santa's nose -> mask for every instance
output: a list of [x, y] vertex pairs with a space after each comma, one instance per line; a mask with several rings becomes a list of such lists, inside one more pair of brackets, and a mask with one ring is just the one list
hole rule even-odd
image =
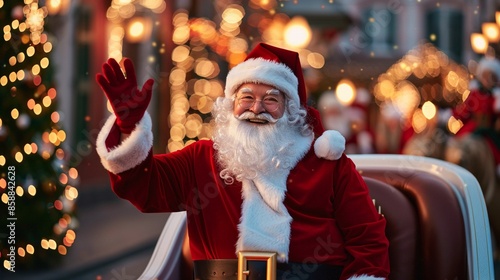
[[249, 108], [253, 113], [258, 114], [266, 111], [262, 104], [262, 101], [260, 100], [255, 100], [255, 101], [251, 107]]

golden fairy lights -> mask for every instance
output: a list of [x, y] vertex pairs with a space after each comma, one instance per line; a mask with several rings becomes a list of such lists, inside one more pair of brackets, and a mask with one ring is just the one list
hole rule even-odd
[[48, 10], [45, 6], [40, 8], [37, 1], [29, 0], [25, 0], [25, 5], [23, 9], [26, 19], [26, 23], [31, 32], [30, 37], [31, 41], [36, 45], [36, 44], [40, 43], [44, 25], [44, 19], [48, 14]]
[[346, 79], [341, 79], [343, 80], [340, 80], [336, 88], [335, 93], [339, 102], [345, 106], [350, 106], [353, 102], [356, 96], [355, 90], [356, 90], [355, 86], [350, 80]]
[[12, 32], [18, 29], [18, 31], [22, 33], [27, 29], [31, 30], [29, 35], [23, 34], [20, 35], [23, 43], [27, 44], [29, 39], [33, 45], [28, 47], [25, 53], [20, 52], [15, 56], [8, 58], [9, 65], [15, 69], [16, 69], [18, 64], [23, 63], [26, 57], [32, 57], [36, 51], [35, 45], [42, 44], [42, 50], [47, 56], [41, 58], [40, 62], [32, 66], [30, 73], [26, 73], [24, 68], [14, 70], [7, 75], [0, 77], [0, 86], [7, 86], [9, 82], [14, 83], [17, 81], [22, 81], [29, 77], [34, 80], [35, 86], [40, 81], [39, 77], [41, 70], [47, 68], [51, 64], [48, 56], [52, 50], [52, 44], [47, 39], [47, 35], [43, 33], [43, 29], [44, 19], [47, 14], [45, 7], [39, 8], [37, 1], [27, 0], [23, 10], [26, 17], [26, 21], [21, 23], [17, 19], [12, 21], [12, 23], [3, 27], [4, 35], [4, 41], [9, 42], [12, 38]]
[[[49, 250], [56, 250], [62, 255], [66, 255], [67, 253], [67, 247], [70, 247], [73, 243], [76, 236], [74, 235], [74, 231], [70, 230], [69, 230], [66, 235], [65, 240], [71, 240], [71, 242], [66, 241], [63, 246], [62, 244], [58, 245], [56, 241], [53, 239], [42, 239], [41, 243], [40, 244], [42, 248], [42, 249]], [[69, 232], [73, 232], [72, 233], [68, 235]], [[67, 237], [70, 236], [70, 238]], [[74, 239], [69, 239], [72, 238]]]
[[[17, 248], [17, 252], [18, 256], [23, 257], [27, 256], [25, 255], [27, 254], [32, 255], [35, 253], [35, 249], [33, 245], [32, 244], [28, 244], [24, 247], [19, 247]], [[11, 265], [9, 261], [8, 260], [4, 260], [3, 266], [7, 269], [9, 269]]]
[[298, 16], [294, 16], [287, 25], [284, 30], [284, 34], [285, 42], [290, 46], [294, 48], [303, 48], [307, 47], [311, 40], [312, 36], [312, 31], [307, 21], [304, 17]]
[[482, 23], [481, 28], [482, 33], [471, 33], [470, 38], [471, 46], [474, 52], [481, 54], [486, 54], [494, 49], [490, 48], [490, 44], [497, 44], [500, 40], [500, 11], [495, 11], [495, 22], [486, 22]]
[[242, 22], [245, 12], [242, 6], [234, 4], [227, 6], [224, 10], [221, 15], [222, 20], [220, 24], [220, 32], [221, 34], [229, 37], [233, 37], [237, 36], [240, 32], [240, 26]]
[[[220, 71], [217, 63], [209, 58], [204, 46], [209, 44], [215, 49], [228, 48], [227, 42], [231, 42], [232, 37], [239, 32], [239, 25], [244, 14], [243, 8], [236, 5], [229, 5], [222, 14], [225, 24], [220, 26], [225, 32], [218, 32], [214, 23], [205, 19], [197, 19], [189, 22], [187, 13], [183, 11], [178, 11], [173, 18], [174, 29], [173, 40], [177, 45], [172, 52], [172, 59], [174, 66], [169, 77], [171, 88], [171, 107], [169, 119], [171, 125], [169, 142], [167, 147], [170, 152], [180, 149], [196, 140], [210, 137], [210, 118], [203, 119], [202, 116], [210, 113], [215, 99], [223, 94], [222, 82], [217, 79]], [[186, 46], [192, 32], [202, 45]], [[194, 72], [199, 78], [186, 81], [190, 71]], [[244, 54], [247, 48], [235, 48]], [[191, 109], [200, 112], [191, 114]]]
[[[42, 238], [40, 242], [40, 247], [45, 250], [55, 250], [62, 255], [66, 255], [67, 252], [67, 248], [72, 246], [76, 238], [76, 234], [73, 228], [75, 228], [77, 223], [76, 219], [65, 212], [52, 229], [56, 235], [62, 236], [60, 245], [54, 238]], [[78, 192], [76, 188], [68, 184], [62, 197], [54, 202], [53, 204], [56, 209], [64, 212], [71, 209], [64, 209], [68, 207], [72, 207], [70, 201], [75, 200], [78, 196]], [[33, 185], [29, 185], [26, 189], [22, 186], [18, 186], [14, 189], [17, 196], [21, 197], [27, 193], [32, 196], [36, 196], [37, 188]], [[17, 252], [19, 257], [24, 257], [28, 254], [35, 254], [35, 248], [32, 244], [28, 244], [24, 247], [18, 247]], [[78, 171], [74, 168], [70, 168], [68, 173], [60, 176], [61, 181], [65, 181], [67, 183], [78, 178]], [[6, 180], [2, 177], [0, 180], [0, 188], [5, 189], [6, 187]], [[2, 203], [8, 203], [8, 196], [4, 193], [1, 198]], [[10, 264], [4, 260], [4, 267], [8, 269]]]
[[60, 13], [64, 13], [68, 11], [70, 4], [70, 0], [46, 0], [46, 6], [48, 10], [48, 13], [52, 15]]
[[[428, 43], [419, 46], [411, 51], [391, 67], [383, 74], [378, 77], [377, 83], [374, 88], [374, 93], [377, 103], [381, 104], [385, 102], [392, 103], [405, 119], [408, 119], [412, 125], [415, 132], [420, 132], [424, 130], [428, 121], [434, 118], [437, 114], [437, 108], [435, 104], [428, 100], [420, 100], [424, 97], [437, 99], [450, 104], [455, 104], [464, 100], [464, 96], [469, 93], [468, 87], [470, 77], [466, 68], [454, 63], [443, 53]], [[412, 75], [419, 79], [429, 78], [434, 79], [441, 79], [441, 83], [432, 85], [426, 84], [419, 88], [406, 79]], [[455, 133], [462, 125], [456, 120], [451, 117], [448, 121], [448, 127], [451, 132]], [[436, 96], [439, 92], [440, 96]]]
[[126, 37], [129, 42], [135, 43], [143, 41], [148, 37], [151, 32], [152, 28], [152, 22], [150, 18], [144, 17], [135, 17], [129, 21], [127, 28]]
[[[150, 17], [142, 17], [136, 16], [136, 12], [142, 10], [146, 9], [155, 14], [161, 14], [166, 9], [166, 5], [165, 1], [161, 0], [113, 0], [107, 11], [106, 16], [110, 25], [109, 29], [110, 31], [108, 43], [108, 56], [114, 58], [118, 61], [122, 60], [123, 40], [126, 39], [130, 42], [135, 43], [147, 40], [149, 37], [154, 23], [152, 21]], [[123, 27], [127, 25], [127, 29]]]

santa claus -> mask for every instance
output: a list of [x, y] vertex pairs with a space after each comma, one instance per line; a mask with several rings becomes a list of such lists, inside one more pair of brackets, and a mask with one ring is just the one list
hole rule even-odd
[[298, 53], [261, 43], [248, 55], [245, 61], [236, 66], [228, 73], [224, 97], [220, 97], [214, 105], [213, 114], [215, 123], [213, 140], [200, 140], [178, 151], [166, 154], [152, 154], [151, 119], [146, 109], [151, 97], [152, 80], [148, 80], [142, 88], [138, 90], [132, 61], [124, 60], [125, 76], [116, 60], [110, 59], [103, 66], [103, 73], [95, 77], [115, 110], [102, 129], [97, 140], [97, 150], [104, 166], [110, 173], [112, 189], [118, 196], [128, 200], [143, 212], [164, 212], [187, 211], [190, 248], [194, 263], [195, 279], [236, 279], [245, 275], [252, 279], [261, 279], [258, 275], [266, 275], [266, 267], [260, 268], [262, 261], [248, 261], [248, 271], [241, 271], [237, 260], [249, 255], [278, 260], [274, 268], [277, 279], [384, 279], [389, 275], [388, 243], [385, 233], [385, 219], [375, 209], [365, 183], [352, 162], [343, 152], [345, 141], [337, 131], [323, 131], [317, 111], [306, 106], [305, 88]]

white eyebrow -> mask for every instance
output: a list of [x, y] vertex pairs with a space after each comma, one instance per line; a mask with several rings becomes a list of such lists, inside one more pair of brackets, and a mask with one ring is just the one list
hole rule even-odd
[[266, 95], [267, 94], [279, 95], [280, 91], [276, 89], [270, 89], [266, 91]]
[[242, 93], [253, 93], [252, 89], [248, 88], [244, 87], [246, 88], [241, 88], [239, 91]]

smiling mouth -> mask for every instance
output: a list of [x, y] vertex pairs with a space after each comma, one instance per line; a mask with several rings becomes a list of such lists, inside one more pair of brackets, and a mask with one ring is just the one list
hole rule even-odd
[[251, 118], [247, 119], [248, 122], [262, 124], [266, 124], [270, 121], [264, 119], [256, 118]]

